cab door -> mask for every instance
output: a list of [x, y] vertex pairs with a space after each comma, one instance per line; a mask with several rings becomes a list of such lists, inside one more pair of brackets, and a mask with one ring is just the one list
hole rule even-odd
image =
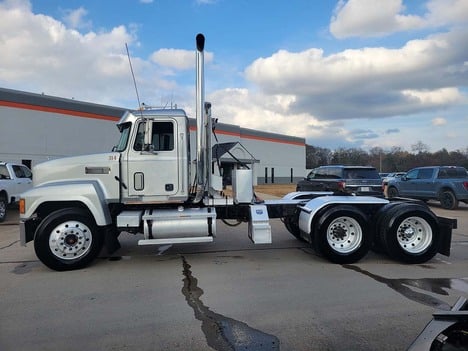
[[144, 143], [145, 121], [141, 119], [138, 123], [136, 136], [133, 140], [133, 144], [128, 148], [127, 167], [127, 176], [129, 187], [128, 192], [130, 196], [140, 196], [161, 197], [161, 199], [153, 199], [163, 201], [179, 191], [180, 184], [180, 180], [178, 156], [178, 149], [180, 146], [177, 141], [178, 129], [177, 121], [173, 119], [169, 118], [168, 119], [153, 121], [152, 126], [152, 142], [150, 146], [145, 148]]

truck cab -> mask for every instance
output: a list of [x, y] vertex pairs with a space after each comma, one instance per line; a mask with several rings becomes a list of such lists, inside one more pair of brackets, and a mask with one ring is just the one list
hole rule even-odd
[[114, 151], [120, 153], [122, 191], [122, 203], [130, 203], [185, 202], [189, 196], [189, 190], [190, 168], [189, 164], [190, 152], [190, 139], [188, 118], [184, 110], [179, 109], [143, 110], [125, 113], [118, 126], [121, 132], [121, 138]]

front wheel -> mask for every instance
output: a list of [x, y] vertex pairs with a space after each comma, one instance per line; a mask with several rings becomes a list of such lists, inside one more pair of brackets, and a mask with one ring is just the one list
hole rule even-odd
[[321, 254], [334, 263], [344, 264], [353, 263], [359, 260], [367, 254], [372, 244], [372, 239], [369, 230], [368, 222], [365, 215], [359, 210], [351, 206], [337, 206], [339, 207], [329, 209], [321, 217], [314, 235], [314, 244], [316, 248]]
[[438, 251], [440, 240], [440, 234], [435, 216], [422, 206], [413, 204], [395, 208], [392, 214], [387, 217], [380, 230], [380, 239], [390, 257], [391, 257], [406, 263], [423, 263], [434, 257]]
[[0, 197], [0, 222], [4, 222], [6, 218], [7, 214], [7, 201], [5, 197], [1, 196]]
[[399, 192], [398, 192], [397, 188], [396, 188], [392, 186], [387, 189], [387, 192], [388, 198], [394, 198], [399, 196]]
[[103, 244], [103, 236], [95, 222], [88, 212], [82, 209], [76, 208], [65, 208], [51, 213], [43, 220], [37, 229], [35, 234], [34, 243], [35, 252], [38, 257], [45, 265], [54, 270], [61, 271], [78, 269], [83, 268], [91, 263], [98, 256]]

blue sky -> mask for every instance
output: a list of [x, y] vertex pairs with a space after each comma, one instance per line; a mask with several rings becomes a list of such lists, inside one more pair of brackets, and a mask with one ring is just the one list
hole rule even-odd
[[422, 140], [433, 152], [445, 148], [449, 150], [468, 150], [468, 106], [468, 0], [356, 0], [320, 1], [300, 0], [278, 1], [257, 0], [132, 0], [102, 1], [80, 0], [0, 0], [0, 86], [8, 88], [136, 109], [137, 103], [125, 49], [127, 43], [131, 54], [141, 101], [151, 105], [175, 104], [194, 115], [195, 35], [200, 32], [206, 36], [206, 97], [213, 105], [213, 113], [221, 122], [237, 124], [244, 127], [304, 137], [309, 144], [334, 149], [341, 147], [380, 148], [387, 150], [397, 146], [411, 152], [411, 146]]

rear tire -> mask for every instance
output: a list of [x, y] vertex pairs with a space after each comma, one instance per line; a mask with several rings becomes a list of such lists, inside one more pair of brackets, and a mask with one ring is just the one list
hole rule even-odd
[[358, 209], [351, 206], [338, 206], [325, 211], [321, 216], [317, 228], [314, 234], [314, 244], [316, 249], [324, 256], [332, 262], [341, 264], [345, 264], [357, 262], [367, 254], [372, 244], [372, 238], [370, 234], [368, 222], [366, 216]]
[[372, 251], [379, 254], [388, 254], [386, 248], [382, 242], [381, 237], [378, 233], [382, 225], [386, 221], [388, 221], [388, 217], [392, 215], [392, 211], [394, 211], [396, 207], [402, 204], [399, 202], [390, 202], [379, 209], [373, 217], [371, 221], [373, 228], [373, 232], [375, 233], [373, 237]]
[[294, 237], [300, 241], [305, 241], [301, 236], [299, 227], [298, 225], [297, 216], [288, 216], [283, 219], [283, 222], [286, 228]]
[[437, 254], [441, 238], [436, 218], [426, 207], [416, 204], [408, 204], [407, 206], [395, 207], [382, 222], [379, 232], [380, 240], [389, 256], [394, 259], [407, 263], [423, 263], [431, 259]]
[[41, 261], [48, 267], [54, 270], [61, 271], [71, 270], [83, 268], [90, 264], [98, 255], [103, 245], [103, 236], [94, 220], [87, 211], [79, 208], [67, 208], [50, 213], [36, 229], [34, 241], [34, 246], [36, 254]]
[[440, 193], [439, 200], [441, 205], [443, 209], [453, 210], [457, 208], [458, 206], [458, 200], [457, 200], [455, 195], [452, 191], [448, 190], [445, 190]]

